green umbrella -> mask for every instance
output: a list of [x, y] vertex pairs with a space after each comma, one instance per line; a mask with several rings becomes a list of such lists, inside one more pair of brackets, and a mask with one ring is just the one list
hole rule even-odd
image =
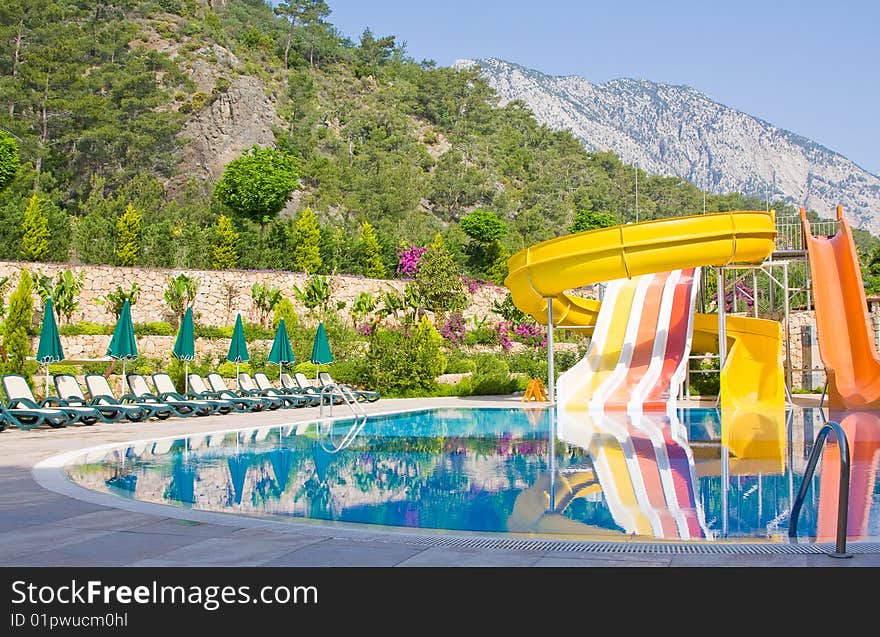
[[330, 348], [323, 322], [320, 322], [315, 335], [310, 361], [319, 366], [318, 370], [320, 370], [320, 365], [333, 362], [333, 357]]
[[122, 360], [123, 364], [122, 376], [123, 378], [123, 388], [125, 381], [125, 365], [127, 360], [135, 360], [138, 356], [137, 348], [131, 316], [130, 304], [129, 300], [125, 300], [124, 304], [112, 336], [106, 355], [117, 360]]
[[268, 361], [279, 364], [279, 375], [284, 364], [294, 362], [295, 359], [289, 339], [284, 320], [284, 318], [281, 318], [278, 325], [272, 347], [268, 357]]
[[53, 304], [50, 296], [45, 303], [43, 319], [36, 359], [38, 362], [46, 365], [45, 393], [47, 397], [49, 393], [49, 363], [63, 360], [64, 355], [53, 311]]
[[248, 361], [249, 359], [243, 325], [240, 313], [238, 313], [235, 326], [226, 360], [236, 363], [236, 381], [240, 389], [240, 384], [238, 379], [239, 367], [239, 363]]
[[177, 359], [185, 361], [185, 395], [188, 394], [188, 362], [194, 359], [194, 327], [191, 307], [188, 307], [182, 320], [172, 352]]

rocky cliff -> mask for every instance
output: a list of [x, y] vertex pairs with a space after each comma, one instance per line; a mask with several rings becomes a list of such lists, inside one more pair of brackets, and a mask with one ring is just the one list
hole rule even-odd
[[577, 76], [552, 76], [505, 61], [491, 58], [477, 60], [459, 60], [454, 66], [478, 65], [491, 86], [497, 91], [502, 103], [521, 99], [532, 111], [538, 121], [554, 129], [568, 129], [592, 151], [610, 150], [649, 173], [681, 177], [713, 193], [735, 192], [787, 202], [810, 209], [825, 217], [833, 217], [836, 206], [841, 204], [853, 225], [880, 235], [880, 177], [866, 171], [843, 156], [808, 139], [713, 101], [709, 96], [686, 86], [674, 86], [625, 78], [597, 85]]

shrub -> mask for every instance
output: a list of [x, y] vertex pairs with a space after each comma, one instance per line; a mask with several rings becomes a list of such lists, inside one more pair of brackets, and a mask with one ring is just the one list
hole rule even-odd
[[20, 374], [24, 376], [30, 381], [31, 377], [36, 371], [38, 366], [36, 362], [27, 358], [34, 356], [29, 333], [32, 326], [33, 310], [33, 300], [32, 296], [33, 282], [31, 275], [27, 270], [22, 270], [18, 285], [10, 296], [7, 316], [2, 327], [2, 344], [6, 355], [6, 359], [3, 365], [3, 372], [9, 374]]
[[[717, 395], [720, 391], [720, 375], [717, 370], [717, 359], [706, 358], [692, 360], [690, 364], [691, 371], [690, 376], [690, 394], [705, 396], [712, 395]], [[704, 371], [706, 370], [716, 370], [716, 371]]]
[[133, 325], [134, 331], [136, 336], [152, 335], [163, 336], [172, 336], [176, 334], [176, 330], [170, 323], [158, 321], [159, 322], [137, 323]]
[[453, 353], [449, 358], [445, 372], [451, 374], [456, 374], [474, 372], [476, 369], [476, 363], [472, 360]]
[[284, 319], [286, 327], [288, 331], [294, 329], [298, 326], [299, 322], [294, 305], [291, 300], [285, 297], [276, 305], [273, 312], [272, 329], [276, 330], [282, 318]]
[[315, 379], [317, 376], [317, 365], [307, 361], [306, 361], [295, 364], [293, 370], [294, 373], [300, 373], [304, 374], [307, 378], [311, 379]]
[[481, 327], [467, 332], [464, 337], [463, 342], [466, 345], [471, 345], [471, 346], [480, 344], [485, 345], [489, 345], [496, 344], [498, 341], [496, 333], [494, 329], [486, 327]]
[[52, 375], [56, 375], [67, 374], [74, 375], [78, 374], [78, 369], [76, 365], [73, 365], [61, 363], [50, 363], [48, 369], [49, 373]]
[[[524, 374], [530, 378], [547, 378], [548, 364], [546, 350], [530, 349], [525, 349], [518, 352], [510, 354], [508, 358], [508, 362], [511, 372]], [[558, 359], [554, 361], [554, 367], [559, 368]], [[556, 352], [557, 357], [563, 352]]]
[[441, 349], [442, 337], [427, 319], [424, 318], [417, 323], [404, 328], [378, 329], [372, 334], [366, 360], [368, 385], [381, 392], [414, 390], [431, 391], [436, 385], [436, 377], [445, 371], [446, 359]]
[[475, 370], [472, 375], [463, 379], [456, 387], [458, 395], [503, 395], [512, 393], [517, 390], [518, 382], [516, 378], [510, 376], [510, 370], [507, 362], [492, 354], [479, 354], [474, 357]]
[[92, 322], [82, 321], [78, 323], [67, 325], [62, 325], [58, 327], [59, 334], [64, 336], [87, 335], [99, 335], [112, 334], [114, 326], [110, 325], [106, 326]]
[[[220, 374], [221, 377], [225, 378], [236, 379], [236, 363], [225, 361], [218, 366], [216, 371]], [[238, 371], [251, 373], [251, 366], [247, 363], [240, 363], [238, 366]]]

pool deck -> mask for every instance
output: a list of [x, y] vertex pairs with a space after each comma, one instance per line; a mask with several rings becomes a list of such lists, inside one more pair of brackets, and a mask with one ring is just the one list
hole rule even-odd
[[[308, 421], [317, 417], [317, 408], [308, 408], [242, 416], [218, 416], [143, 423], [109, 423], [60, 429], [4, 430], [0, 438], [0, 566], [260, 566], [481, 567], [773, 567], [880, 567], [880, 550], [874, 543], [861, 550], [856, 542], [846, 546], [853, 557], [839, 560], [819, 550], [701, 552], [668, 550], [669, 543], [623, 540], [594, 547], [580, 542], [546, 542], [521, 536], [516, 542], [478, 534], [433, 534], [312, 522], [278, 522], [151, 504], [88, 491], [61, 478], [58, 469], [45, 465], [48, 458], [85, 448], [140, 439]], [[364, 406], [371, 413], [448, 406], [523, 406], [518, 397], [481, 398], [385, 399]], [[797, 405], [817, 406], [819, 396], [794, 396]]]

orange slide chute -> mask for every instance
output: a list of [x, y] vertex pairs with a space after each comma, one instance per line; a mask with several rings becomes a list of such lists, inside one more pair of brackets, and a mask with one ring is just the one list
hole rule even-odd
[[833, 237], [814, 237], [804, 209], [800, 210], [812, 281], [819, 350], [827, 375], [829, 408], [833, 410], [863, 410], [880, 409], [880, 361], [874, 339], [859, 262], [851, 228], [842, 211], [842, 206], [837, 206], [838, 227]]

